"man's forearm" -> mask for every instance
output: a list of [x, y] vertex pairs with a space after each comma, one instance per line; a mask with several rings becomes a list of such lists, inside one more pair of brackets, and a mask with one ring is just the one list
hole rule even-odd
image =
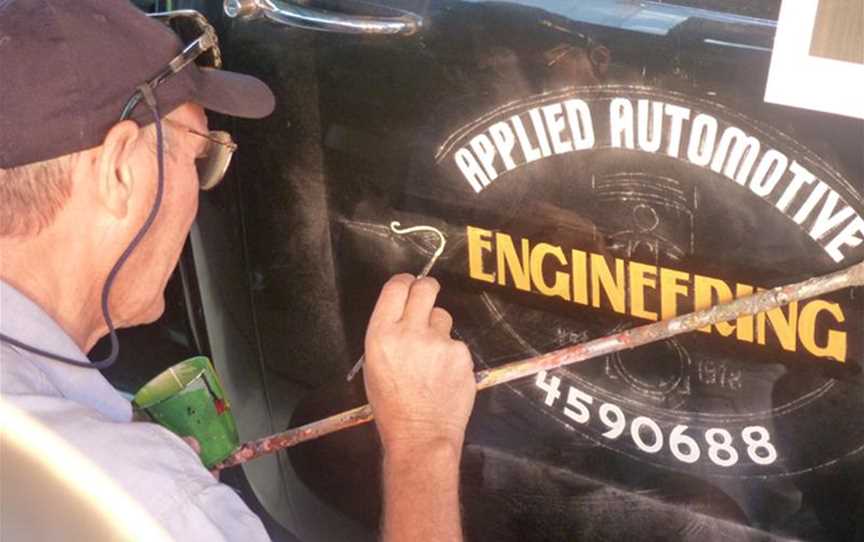
[[459, 495], [459, 467], [461, 455], [461, 447], [445, 441], [431, 444], [385, 451], [383, 467], [384, 497], [384, 517], [382, 527], [382, 541], [387, 542], [424, 541], [462, 541], [462, 534]]
[[467, 345], [451, 337], [453, 318], [435, 303], [440, 287], [436, 280], [428, 277], [415, 280], [411, 275], [403, 274], [392, 277], [382, 289], [367, 330], [364, 381], [384, 452], [383, 472], [384, 516], [382, 523], [382, 539], [386, 542], [457, 542], [462, 540], [459, 493], [459, 469], [464, 436], [476, 393], [473, 365]]

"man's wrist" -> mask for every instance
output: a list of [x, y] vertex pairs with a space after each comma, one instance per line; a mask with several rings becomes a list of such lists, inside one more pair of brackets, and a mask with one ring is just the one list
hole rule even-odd
[[439, 463], [443, 462], [458, 465], [461, 457], [463, 443], [461, 439], [436, 438], [427, 440], [402, 440], [384, 444], [384, 465], [398, 470], [403, 465], [408, 465], [415, 469], [418, 465], [430, 462]]
[[462, 442], [456, 442], [450, 439], [443, 438], [435, 440], [391, 443], [385, 447], [382, 467], [384, 483], [384, 517], [382, 525], [382, 541], [420, 540], [457, 542], [462, 540], [459, 500], [459, 479]]

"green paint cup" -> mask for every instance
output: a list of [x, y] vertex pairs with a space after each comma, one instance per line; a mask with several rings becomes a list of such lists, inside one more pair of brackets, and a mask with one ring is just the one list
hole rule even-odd
[[239, 447], [239, 438], [230, 406], [220, 382], [209, 359], [202, 355], [181, 362], [166, 370], [140, 389], [133, 399], [135, 409], [181, 437], [193, 436], [201, 446], [200, 457], [205, 466], [210, 468], [225, 459]]

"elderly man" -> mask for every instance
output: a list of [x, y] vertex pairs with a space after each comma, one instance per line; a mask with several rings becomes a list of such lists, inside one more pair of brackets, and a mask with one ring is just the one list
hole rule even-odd
[[[115, 328], [153, 322], [164, 312], [163, 292], [196, 213], [199, 187], [211, 187], [221, 179], [234, 146], [225, 132], [209, 132], [204, 109], [247, 118], [262, 118], [273, 109], [273, 95], [258, 79], [196, 65], [213, 46], [206, 34], [185, 48], [168, 28], [148, 18], [124, 0], [7, 0], [0, 3], [0, 337], [0, 388], [3, 400], [23, 409], [99, 465], [178, 540], [266, 540], [263, 526], [231, 489], [217, 482], [180, 438], [153, 424], [132, 421], [131, 405], [96, 371], [117, 358]], [[399, 274], [384, 286], [367, 332], [365, 381], [384, 448], [385, 540], [459, 540], [458, 468], [465, 427], [475, 398], [470, 357], [464, 345], [450, 339], [451, 317], [435, 305], [438, 283]], [[83, 354], [108, 333], [116, 347], [107, 361], [91, 362]]]

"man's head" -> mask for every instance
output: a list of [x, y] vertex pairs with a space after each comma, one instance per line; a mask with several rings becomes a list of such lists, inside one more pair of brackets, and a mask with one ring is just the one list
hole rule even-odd
[[[183, 45], [168, 28], [147, 18], [124, 0], [11, 0], [0, 3], [0, 54], [15, 64], [0, 81], [0, 104], [5, 105], [0, 134], [0, 244], [9, 256], [0, 268], [3, 278], [17, 284], [64, 279], [55, 262], [66, 262], [70, 287], [100, 290], [112, 268], [151, 216], [160, 182], [155, 110], [161, 112], [164, 176], [162, 200], [151, 226], [122, 267], [110, 296], [110, 312], [119, 326], [150, 322], [163, 313], [163, 289], [177, 260], [197, 209], [199, 182], [195, 160], [214, 148], [203, 107], [238, 116], [258, 118], [273, 110], [273, 96], [264, 84], [251, 77], [188, 65], [177, 71], [177, 56]], [[79, 339], [88, 345], [106, 330], [97, 322], [98, 336]], [[127, 110], [129, 120], [119, 120], [127, 104], [139, 104]], [[93, 292], [80, 292], [92, 302]], [[53, 300], [38, 299], [44, 306]]]
[[[158, 177], [158, 167], [155, 125], [140, 128], [134, 121], [124, 120], [109, 128], [101, 145], [43, 162], [0, 171], [0, 196], [11, 203], [0, 210], [1, 235], [24, 245], [45, 240], [58, 251], [88, 257], [80, 265], [103, 280], [145, 221], [154, 203]], [[203, 108], [188, 101], [163, 117], [165, 183], [163, 199], [157, 216], [150, 230], [122, 268], [111, 296], [111, 311], [119, 325], [130, 325], [152, 321], [162, 313], [162, 292], [179, 255], [197, 209], [199, 185], [195, 162], [206, 146], [207, 123]]]

